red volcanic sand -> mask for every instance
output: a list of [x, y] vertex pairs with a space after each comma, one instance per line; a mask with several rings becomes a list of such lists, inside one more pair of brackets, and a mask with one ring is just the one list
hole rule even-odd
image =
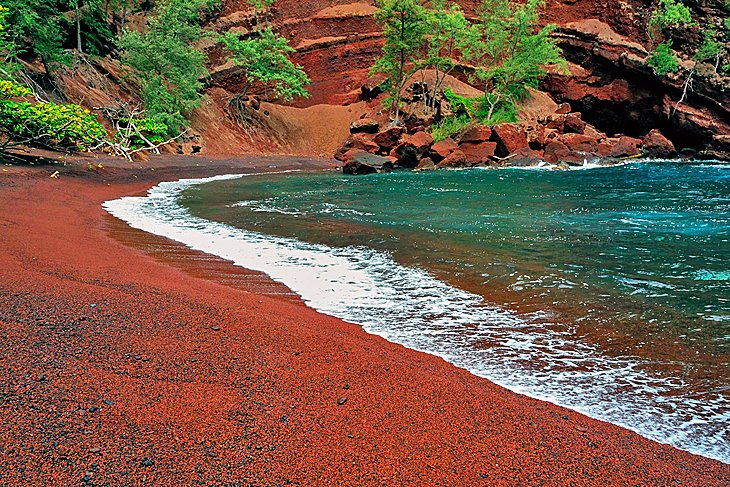
[[517, 395], [432, 356], [407, 349], [363, 332], [359, 327], [315, 312], [299, 303], [262, 296], [192, 276], [110, 236], [101, 202], [127, 194], [139, 194], [158, 180], [247, 169], [251, 161], [195, 167], [196, 159], [140, 170], [110, 168], [93, 173], [63, 168], [58, 181], [47, 177], [56, 167], [0, 172], [0, 486], [158, 486], [390, 485], [565, 486], [653, 485], [730, 486], [730, 466], [652, 442], [626, 430], [547, 403]]

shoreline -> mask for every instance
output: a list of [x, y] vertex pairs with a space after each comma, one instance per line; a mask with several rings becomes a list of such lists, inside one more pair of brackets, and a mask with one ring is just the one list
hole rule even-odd
[[49, 168], [15, 168], [0, 175], [0, 241], [5, 250], [0, 261], [3, 337], [0, 343], [2, 378], [0, 421], [8, 421], [0, 436], [0, 483], [11, 485], [138, 484], [144, 476], [150, 485], [219, 485], [231, 482], [380, 485], [384, 483], [462, 485], [534, 485], [544, 480], [551, 485], [670, 485], [677, 479], [685, 485], [723, 485], [730, 482], [730, 466], [656, 443], [622, 428], [585, 417], [573, 411], [515, 394], [432, 356], [395, 345], [352, 325], [302, 306], [193, 277], [109, 236], [102, 219], [102, 201], [144, 192], [159, 181], [217, 174], [230, 170], [255, 171], [277, 160], [302, 166], [304, 158], [252, 158], [201, 166], [205, 159], [177, 158], [169, 165], [155, 159], [138, 170], [110, 164], [98, 173], [79, 166], [51, 181]]

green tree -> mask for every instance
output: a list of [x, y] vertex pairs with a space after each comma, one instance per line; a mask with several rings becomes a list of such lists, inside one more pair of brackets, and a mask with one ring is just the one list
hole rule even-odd
[[435, 109], [439, 94], [446, 78], [460, 62], [462, 53], [467, 50], [475, 39], [476, 32], [458, 5], [448, 5], [444, 0], [436, 0], [428, 12], [427, 21], [427, 34], [425, 40], [425, 57], [416, 64], [418, 68], [432, 68], [435, 72], [434, 84], [430, 89], [430, 96], [425, 98], [426, 108], [431, 110]]
[[429, 26], [429, 18], [427, 9], [417, 0], [381, 0], [378, 4], [378, 9], [375, 14], [375, 20], [383, 26], [385, 42], [381, 55], [377, 60], [372, 70], [373, 73], [382, 73], [387, 76], [390, 95], [385, 102], [395, 114], [394, 124], [399, 124], [401, 101], [401, 93], [408, 79], [413, 74], [414, 66], [417, 70], [420, 51], [423, 47]]
[[244, 79], [244, 86], [240, 96], [246, 96], [251, 86], [255, 83], [259, 83], [272, 90], [278, 98], [289, 101], [296, 97], [308, 97], [309, 95], [305, 87], [310, 81], [302, 67], [293, 63], [287, 56], [295, 51], [288, 43], [287, 39], [275, 33], [271, 27], [266, 27], [255, 36], [243, 39], [236, 33], [230, 32], [219, 38], [230, 54], [230, 58], [236, 66], [241, 67], [241, 74]]
[[475, 77], [482, 83], [485, 94], [484, 101], [487, 110], [481, 113], [481, 118], [489, 124], [506, 121], [499, 118], [514, 118], [514, 104], [528, 94], [527, 88], [537, 88], [540, 79], [546, 74], [545, 67], [551, 66], [565, 69], [567, 65], [562, 56], [562, 52], [550, 35], [557, 28], [554, 24], [539, 28], [540, 11], [544, 5], [544, 0], [528, 0], [524, 4], [513, 3], [508, 0], [484, 0], [479, 11], [479, 39], [473, 42], [466, 55], [476, 64]]
[[17, 54], [27, 53], [38, 56], [49, 73], [58, 65], [68, 63], [69, 58], [62, 48], [64, 37], [59, 15], [60, 9], [56, 2], [45, 0], [4, 0], [4, 5], [9, 11], [7, 22], [7, 32], [17, 48]]
[[205, 64], [207, 59], [205, 54], [193, 45], [206, 35], [200, 24], [201, 10], [209, 4], [209, 0], [162, 0], [153, 11], [153, 15], [147, 20], [147, 30], [143, 32], [125, 31], [119, 42], [123, 62], [131, 68], [138, 83], [148, 116], [157, 122], [165, 124], [173, 131], [179, 131], [189, 123], [187, 117], [201, 102], [203, 85], [200, 80], [208, 74]]
[[113, 36], [108, 19], [103, 0], [66, 0], [68, 7], [72, 9], [73, 18], [71, 19], [75, 33], [75, 44], [77, 52], [81, 53], [86, 51], [92, 54], [98, 54], [104, 51], [111, 42]]

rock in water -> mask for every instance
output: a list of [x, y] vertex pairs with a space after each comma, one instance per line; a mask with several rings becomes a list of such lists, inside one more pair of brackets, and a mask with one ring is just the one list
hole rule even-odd
[[345, 154], [343, 160], [344, 164], [342, 168], [344, 174], [360, 175], [367, 174], [371, 174], [381, 172], [390, 172], [393, 168], [393, 162], [390, 158], [376, 155], [357, 149], [352, 149]]
[[658, 158], [667, 158], [676, 156], [677, 152], [672, 142], [668, 139], [657, 129], [653, 129], [643, 138], [643, 146], [644, 152], [647, 157]]
[[616, 158], [631, 157], [641, 154], [641, 140], [626, 136], [621, 136], [618, 141], [613, 147], [609, 155]]

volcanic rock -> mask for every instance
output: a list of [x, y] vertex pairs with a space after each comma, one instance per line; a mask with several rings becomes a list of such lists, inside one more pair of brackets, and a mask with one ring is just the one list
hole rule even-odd
[[415, 169], [415, 170], [420, 171], [427, 170], [431, 170], [435, 169], [435, 164], [434, 160], [429, 157], [424, 157], [426, 158], [421, 159], [418, 165]]
[[391, 152], [391, 156], [395, 157], [399, 166], [410, 168], [415, 168], [428, 151], [433, 143], [433, 137], [429, 134], [423, 131], [419, 131], [412, 135], [405, 138], [399, 146]]
[[571, 112], [571, 105], [568, 103], [561, 103], [558, 107], [558, 109], [554, 112], [557, 114], [563, 115], [567, 114]]
[[464, 143], [459, 146], [459, 150], [464, 154], [465, 160], [468, 165], [474, 165], [486, 162], [495, 155], [495, 152], [497, 148], [497, 142], [481, 142], [479, 143]]
[[661, 158], [672, 157], [677, 154], [675, 147], [672, 142], [668, 139], [657, 129], [653, 129], [643, 138], [643, 148], [644, 152], [647, 157]]
[[387, 80], [387, 76], [381, 74], [370, 77], [366, 80], [361, 87], [361, 94], [362, 98], [368, 100], [373, 99], [383, 92], [381, 87], [386, 80]]
[[484, 125], [473, 125], [460, 134], [456, 137], [456, 141], [460, 143], [467, 142], [482, 142], [489, 141], [492, 134], [492, 130], [488, 126]]
[[585, 154], [569, 149], [563, 142], [557, 141], [553, 141], [546, 146], [544, 153], [544, 160], [552, 164], [556, 164], [560, 162], [565, 162], [571, 164], [582, 164], [585, 158]]
[[570, 113], [565, 116], [564, 123], [564, 133], [570, 133], [583, 134], [586, 128], [586, 123], [581, 118], [581, 113]]
[[353, 149], [358, 149], [364, 151], [373, 153], [378, 151], [381, 147], [379, 145], [370, 139], [370, 135], [358, 133], [350, 136], [336, 152], [334, 158], [343, 162], [345, 153]]
[[350, 133], [354, 134], [359, 133], [366, 133], [373, 134], [378, 133], [379, 129], [379, 123], [372, 119], [366, 118], [354, 121], [350, 126]]
[[566, 145], [570, 150], [578, 152], [585, 152], [590, 153], [595, 152], [600, 141], [597, 137], [575, 133], [567, 133], [558, 136], [556, 140]]
[[436, 165], [436, 169], [451, 167], [464, 167], [467, 165], [466, 156], [461, 150], [457, 149], [450, 154], [443, 160], [438, 164]]
[[631, 137], [625, 136], [621, 136], [611, 150], [608, 156], [619, 158], [636, 156], [641, 154], [641, 140]]
[[434, 144], [431, 148], [430, 157], [436, 161], [440, 161], [444, 159], [450, 155], [454, 151], [458, 149], [458, 146], [455, 141], [451, 138], [447, 138]]
[[404, 132], [403, 128], [399, 126], [395, 126], [386, 129], [380, 132], [374, 137], [372, 141], [379, 146], [380, 150], [385, 152], [389, 152], [399, 144], [401, 137]]
[[496, 126], [492, 129], [493, 135], [493, 139], [496, 143], [496, 153], [503, 157], [529, 146], [525, 132], [519, 125], [510, 123], [508, 124], [501, 124]]
[[507, 161], [508, 165], [516, 167], [525, 167], [536, 166], [543, 161], [543, 154], [528, 148], [523, 148], [507, 157]]
[[344, 164], [342, 168], [344, 174], [351, 174], [355, 175], [370, 174], [380, 172], [390, 172], [393, 168], [393, 162], [390, 158], [376, 155], [357, 149], [352, 149], [344, 155]]

